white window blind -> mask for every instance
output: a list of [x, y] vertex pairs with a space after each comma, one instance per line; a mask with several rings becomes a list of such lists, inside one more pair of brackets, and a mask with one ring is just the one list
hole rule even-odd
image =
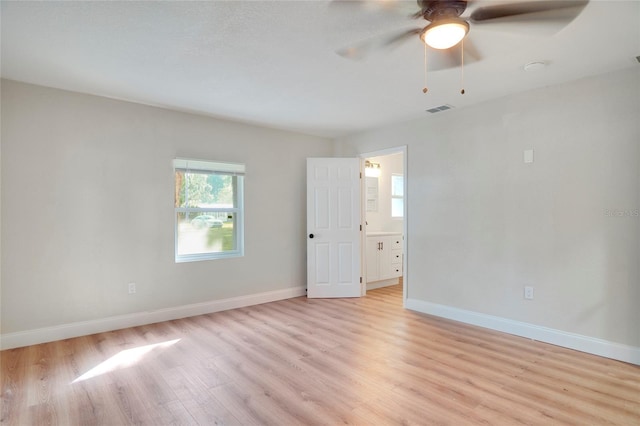
[[245, 171], [245, 165], [238, 163], [219, 162], [188, 159], [177, 158], [173, 160], [174, 170], [180, 170], [195, 173], [213, 173], [237, 175], [244, 175]]

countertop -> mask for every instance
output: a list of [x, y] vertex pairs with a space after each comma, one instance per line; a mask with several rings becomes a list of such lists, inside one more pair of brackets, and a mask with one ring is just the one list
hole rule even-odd
[[372, 232], [367, 232], [366, 236], [385, 236], [398, 235], [402, 235], [402, 233], [400, 232], [379, 231], [370, 231]]

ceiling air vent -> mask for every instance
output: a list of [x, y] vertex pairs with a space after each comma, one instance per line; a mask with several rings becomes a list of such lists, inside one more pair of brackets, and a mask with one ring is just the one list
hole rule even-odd
[[431, 108], [426, 110], [426, 112], [428, 112], [432, 114], [448, 110], [454, 108], [453, 106], [448, 104], [445, 104], [440, 106]]

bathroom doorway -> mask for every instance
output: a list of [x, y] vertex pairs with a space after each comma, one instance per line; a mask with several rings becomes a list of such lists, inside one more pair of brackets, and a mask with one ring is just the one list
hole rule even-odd
[[387, 150], [361, 154], [364, 163], [363, 206], [365, 229], [363, 239], [364, 291], [401, 284], [403, 290], [403, 304], [407, 294], [406, 233], [407, 192], [406, 169], [406, 146]]

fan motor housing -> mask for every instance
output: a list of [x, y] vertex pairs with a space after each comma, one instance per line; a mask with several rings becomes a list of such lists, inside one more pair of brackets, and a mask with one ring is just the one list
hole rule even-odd
[[459, 17], [466, 10], [467, 4], [467, 0], [417, 0], [418, 4], [420, 7], [423, 18], [432, 22], [439, 19], [452, 18]]

